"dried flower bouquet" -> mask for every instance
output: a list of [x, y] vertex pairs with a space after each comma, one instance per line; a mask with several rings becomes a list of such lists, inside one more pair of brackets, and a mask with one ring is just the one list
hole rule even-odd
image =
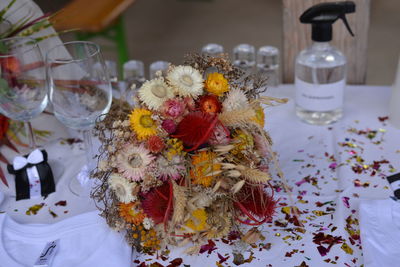
[[287, 100], [260, 96], [265, 89], [265, 80], [254, 77], [243, 78], [243, 73], [232, 65], [225, 56], [216, 58], [190, 54], [185, 64], [180, 66], [170, 66], [165, 78], [161, 76], [146, 82], [137, 91], [136, 101], [138, 105], [131, 109], [125, 102], [114, 103], [109, 114], [96, 125], [96, 132], [102, 143], [98, 164], [94, 177], [99, 180], [99, 185], [91, 195], [102, 204], [102, 214], [113, 229], [126, 230], [127, 241], [141, 251], [152, 252], [168, 245], [183, 245], [193, 241], [194, 245], [188, 252], [198, 252], [199, 245], [209, 239], [225, 237], [232, 231], [241, 231], [241, 225], [259, 226], [272, 219], [277, 202], [273, 197], [273, 191], [269, 183], [271, 176], [270, 167], [276, 160], [271, 148], [272, 141], [264, 128], [264, 111], [261, 104], [283, 103]]

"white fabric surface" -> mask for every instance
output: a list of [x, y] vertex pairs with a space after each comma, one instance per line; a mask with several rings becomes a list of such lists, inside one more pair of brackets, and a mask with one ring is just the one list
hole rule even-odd
[[[387, 116], [390, 93], [390, 87], [348, 86], [345, 91], [345, 107], [344, 118], [338, 123], [324, 127], [307, 125], [299, 121], [294, 114], [294, 86], [286, 85], [268, 91], [268, 95], [291, 98], [287, 104], [266, 109], [267, 127], [274, 141], [274, 150], [278, 152], [281, 166], [285, 175], [293, 189], [295, 198], [301, 194], [301, 199], [295, 203], [303, 213], [300, 218], [305, 221], [306, 233], [290, 232], [288, 228], [294, 229], [291, 223], [285, 229], [272, 224], [266, 224], [262, 229], [266, 239], [263, 243], [271, 243], [271, 249], [260, 251], [253, 249], [255, 259], [249, 264], [243, 266], [291, 266], [298, 266], [303, 261], [310, 266], [332, 266], [327, 260], [335, 261], [338, 266], [361, 266], [363, 259], [358, 240], [353, 246], [349, 241], [349, 235], [346, 229], [346, 219], [351, 215], [353, 219], [359, 219], [359, 202], [363, 199], [386, 199], [392, 194], [389, 185], [384, 177], [367, 173], [357, 174], [352, 171], [348, 159], [348, 148], [338, 146], [338, 142], [355, 139], [359, 145], [365, 150], [361, 153], [359, 148], [353, 148], [362, 155], [366, 165], [377, 159], [388, 159], [396, 170], [400, 170], [400, 147], [399, 130], [394, 128], [389, 124], [380, 122], [377, 116]], [[57, 192], [42, 201], [34, 200], [24, 200], [16, 202], [10, 196], [0, 207], [0, 211], [6, 211], [10, 217], [21, 223], [52, 223], [95, 208], [91, 200], [76, 197], [69, 192], [67, 182], [78, 173], [84, 162], [84, 156], [81, 144], [69, 145], [60, 144], [60, 136], [66, 137], [71, 135], [54, 118], [44, 115], [35, 121], [34, 127], [54, 130], [53, 141], [45, 146], [50, 158], [61, 160], [66, 168], [62, 176], [57, 178]], [[220, 242], [216, 251], [210, 255], [206, 253], [196, 256], [186, 256], [182, 254], [183, 248], [173, 249], [167, 261], [135, 253], [135, 256], [140, 262], [150, 258], [148, 264], [155, 261], [165, 265], [169, 261], [178, 257], [184, 259], [184, 263], [193, 266], [215, 266], [218, 259], [217, 252], [223, 256], [229, 252], [230, 258], [222, 266], [233, 265], [232, 248], [228, 247]], [[352, 255], [345, 253], [340, 244], [333, 245], [328, 254], [322, 258], [317, 249], [317, 245], [313, 241], [314, 234], [320, 232], [341, 236], [352, 249]], [[384, 141], [378, 145], [372, 144], [373, 140], [348, 132], [349, 127], [360, 129], [385, 129]], [[41, 202], [47, 205], [35, 215], [27, 216], [25, 213], [29, 207]], [[333, 170], [328, 167], [331, 163], [325, 153], [335, 156], [338, 165], [344, 165]], [[289, 203], [284, 193], [281, 191], [275, 195], [281, 198], [281, 203]], [[332, 210], [321, 216], [314, 215], [313, 211], [326, 211], [327, 206]], [[67, 200], [67, 207], [54, 206], [58, 200]], [[274, 220], [285, 218], [279, 207]], [[10, 160], [16, 154], [5, 148], [4, 151]], [[313, 185], [312, 181], [302, 182], [308, 175], [318, 183]], [[59, 215], [54, 219], [48, 211], [49, 207]], [[369, 183], [367, 187], [353, 185], [358, 178], [360, 184]], [[388, 174], [389, 167], [385, 164], [382, 168], [382, 173]], [[10, 195], [10, 191], [1, 184], [0, 189]], [[315, 207], [318, 202], [327, 204], [321, 207]], [[289, 252], [299, 250], [290, 256], [284, 256]], [[342, 200], [348, 197], [349, 206]], [[249, 253], [245, 252], [244, 257], [248, 259]], [[12, 177], [7, 177], [9, 182], [12, 183]], [[68, 209], [68, 213], [62, 212]]]
[[79, 215], [54, 224], [46, 225], [35, 225], [31, 224], [27, 225], [20, 224], [11, 219], [7, 214], [0, 215], [0, 229], [1, 233], [0, 248], [0, 266], [9, 267], [32, 267], [47, 243], [59, 239], [60, 245], [52, 263], [51, 267], [63, 267], [67, 266], [82, 267], [92, 267], [129, 266], [131, 261], [131, 249], [126, 243], [123, 235], [112, 230], [107, 226], [103, 218], [102, 219], [96, 211]]
[[400, 202], [397, 202], [392, 199], [385, 199], [383, 200], [374, 200], [362, 201], [360, 204], [360, 220], [361, 236], [363, 243], [364, 267], [398, 266], [400, 257]]

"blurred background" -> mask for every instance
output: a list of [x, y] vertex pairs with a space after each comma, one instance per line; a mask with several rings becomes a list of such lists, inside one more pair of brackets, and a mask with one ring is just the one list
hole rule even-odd
[[[218, 43], [225, 47], [225, 52], [232, 52], [233, 47], [241, 43], [247, 43], [253, 45], [257, 48], [265, 45], [277, 46], [282, 52], [282, 27], [283, 13], [281, 0], [143, 0], [136, 0], [123, 13], [123, 24], [129, 52], [129, 59], [136, 59], [144, 61], [146, 73], [150, 63], [159, 60], [163, 60], [178, 64], [182, 62], [184, 54], [190, 52], [199, 52], [202, 46], [208, 43]], [[367, 84], [380, 85], [389, 85], [393, 83], [398, 62], [400, 47], [400, 0], [371, 0], [371, 13], [368, 40], [368, 55]], [[56, 12], [71, 1], [65, 0], [34, 0], [45, 12]], [[92, 40], [102, 45], [106, 59], [117, 60], [116, 50], [112, 43], [103, 38], [96, 38]], [[75, 34], [68, 33], [61, 36], [64, 41], [75, 39]], [[86, 10], [82, 10], [80, 15], [84, 16]], [[86, 1], [95, 4], [97, 1]]]

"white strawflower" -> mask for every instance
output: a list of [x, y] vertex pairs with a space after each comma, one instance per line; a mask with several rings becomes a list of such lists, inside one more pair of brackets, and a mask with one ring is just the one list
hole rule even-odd
[[151, 229], [154, 225], [154, 221], [151, 218], [145, 217], [142, 224], [143, 224], [143, 227], [147, 230]]
[[110, 187], [114, 192], [118, 199], [120, 201], [124, 203], [129, 203], [134, 201], [138, 198], [132, 194], [134, 188], [135, 188], [136, 184], [129, 181], [125, 178], [120, 176], [119, 174], [115, 173], [111, 174], [108, 180], [108, 183]]
[[174, 95], [173, 90], [165, 83], [163, 78], [157, 78], [152, 80], [146, 81], [138, 91], [138, 96], [141, 101], [147, 105], [150, 109], [154, 110], [158, 110], [166, 100], [167, 100], [175, 96]]
[[194, 98], [196, 98], [203, 93], [203, 79], [201, 74], [198, 70], [193, 68], [190, 66], [177, 66], [171, 68], [167, 75], [167, 79], [178, 95], [184, 97], [188, 96]]
[[223, 108], [223, 111], [226, 112], [236, 110], [244, 109], [249, 107], [249, 103], [247, 98], [243, 90], [236, 88], [232, 89], [232, 91], [231, 89], [226, 98], [222, 104]]

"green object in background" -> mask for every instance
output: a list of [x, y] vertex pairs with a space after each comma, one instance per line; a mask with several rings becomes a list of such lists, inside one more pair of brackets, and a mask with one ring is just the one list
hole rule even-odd
[[100, 32], [96, 33], [82, 32], [77, 32], [75, 37], [79, 40], [89, 40], [98, 37], [102, 37], [107, 39], [113, 42], [117, 48], [118, 56], [118, 72], [121, 77], [123, 69], [123, 64], [129, 60], [129, 55], [128, 48], [126, 42], [123, 20], [122, 16], [117, 18], [115, 23], [104, 30]]

